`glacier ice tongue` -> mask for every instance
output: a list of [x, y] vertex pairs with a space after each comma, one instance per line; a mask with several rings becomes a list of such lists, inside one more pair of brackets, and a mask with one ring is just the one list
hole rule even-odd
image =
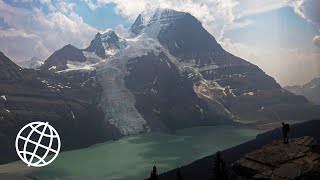
[[122, 134], [127, 135], [150, 131], [150, 129], [147, 124], [147, 122], [138, 111], [135, 107], [136, 100], [133, 94], [126, 88], [125, 84], [124, 79], [128, 72], [126, 66], [129, 59], [136, 57], [140, 57], [149, 53], [160, 53], [159, 43], [155, 40], [144, 36], [140, 36], [132, 39], [127, 39], [128, 45], [125, 49], [121, 49], [118, 53], [111, 57], [105, 62], [101, 64], [101, 66], [97, 71], [97, 79], [100, 83], [103, 89], [100, 105], [103, 109], [105, 113], [105, 120], [115, 126]]

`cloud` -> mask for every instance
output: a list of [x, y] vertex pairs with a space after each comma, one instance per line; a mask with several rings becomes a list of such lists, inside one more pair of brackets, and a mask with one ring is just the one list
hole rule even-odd
[[[150, 9], [159, 8], [168, 8], [191, 13], [193, 15], [202, 22], [203, 26], [214, 36], [218, 39], [223, 38], [224, 31], [236, 28], [241, 28], [251, 23], [246, 20], [238, 20], [242, 17], [250, 14], [254, 14], [263, 12], [282, 7], [285, 5], [285, 0], [263, 0], [263, 4], [261, 0], [178, 0], [174, 1], [170, 0], [142, 0], [138, 1], [126, 0], [97, 0], [96, 6], [101, 6], [112, 3], [116, 5], [115, 11], [120, 14], [128, 18], [129, 20], [134, 21], [135, 19], [142, 11]], [[90, 8], [91, 1], [87, 3]]]
[[318, 35], [313, 38], [313, 42], [316, 46], [320, 47], [320, 36]]
[[88, 6], [91, 10], [94, 10], [98, 8], [98, 5], [96, 4], [91, 0], [83, 0]]
[[289, 5], [292, 7], [293, 7], [294, 11], [302, 17], [311, 22], [317, 25], [320, 25], [320, 13], [319, 9], [320, 5], [320, 1], [318, 0], [288, 0]]
[[277, 9], [287, 6], [287, 4], [286, 0], [279, 0], [275, 1], [271, 0], [239, 0], [239, 2], [235, 10], [234, 8], [234, 12], [237, 16], [239, 18], [262, 13]]
[[282, 86], [291, 85], [300, 85], [304, 84], [314, 78], [320, 76], [320, 52], [308, 52], [304, 50], [298, 49], [283, 48], [279, 49], [261, 49], [257, 47], [250, 46], [246, 44], [232, 41], [232, 40], [225, 38], [220, 43], [227, 51], [252, 63], [258, 66], [269, 75], [275, 78]]
[[[320, 9], [319, 11], [320, 5], [320, 1], [318, 0], [288, 0], [288, 4], [293, 8], [295, 12], [301, 16], [301, 17], [314, 24], [319, 28], [320, 28]], [[314, 37], [313, 42], [315, 45], [320, 47], [319, 44], [319, 38], [320, 36], [318, 35]]]
[[130, 35], [129, 29], [125, 27], [121, 24], [120, 24], [118, 25], [117, 25], [115, 29], [115, 33], [119, 36], [123, 38], [127, 38], [130, 37], [131, 33]]
[[[44, 14], [41, 9], [37, 9], [27, 10], [28, 9], [14, 7], [7, 4], [0, 0], [0, 17], [4, 22], [10, 26], [10, 29], [2, 29], [0, 37], [0, 50], [13, 59], [18, 60], [22, 60], [29, 59], [34, 56], [37, 56], [44, 59], [56, 50], [61, 48], [65, 45], [72, 44], [80, 48], [86, 47], [90, 41], [98, 31], [98, 30], [86, 24], [80, 16], [69, 9], [64, 9], [68, 12], [53, 11], [47, 14]], [[57, 3], [56, 9], [60, 9], [61, 4]], [[73, 7], [69, 3], [68, 7]]]

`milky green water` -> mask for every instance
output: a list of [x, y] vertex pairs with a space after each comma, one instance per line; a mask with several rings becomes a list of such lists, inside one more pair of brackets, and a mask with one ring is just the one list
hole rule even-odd
[[41, 179], [88, 179], [92, 180], [97, 179], [143, 179], [149, 176], [151, 169], [154, 164], [157, 166], [159, 173], [167, 171], [177, 167], [185, 165], [193, 161], [214, 153], [219, 150], [223, 150], [237, 145], [255, 138], [259, 131], [244, 127], [236, 126], [215, 126], [211, 127], [202, 127], [180, 130], [173, 134], [152, 133], [123, 138], [118, 141], [107, 142], [84, 149], [61, 153], [53, 163], [46, 167], [38, 169], [29, 175]]

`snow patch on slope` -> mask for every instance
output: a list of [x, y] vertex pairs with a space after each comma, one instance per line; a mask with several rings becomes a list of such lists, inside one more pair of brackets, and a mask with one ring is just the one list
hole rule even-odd
[[[97, 65], [105, 61], [94, 62], [96, 61], [90, 61], [88, 60], [84, 62], [71, 61], [67, 61], [67, 67], [69, 67], [65, 70], [59, 71], [56, 73], [62, 73], [74, 71], [92, 71], [96, 69]], [[97, 60], [95, 59], [90, 59], [93, 60]]]
[[6, 102], [7, 100], [7, 99], [5, 95], [2, 95], [1, 98], [3, 98]]

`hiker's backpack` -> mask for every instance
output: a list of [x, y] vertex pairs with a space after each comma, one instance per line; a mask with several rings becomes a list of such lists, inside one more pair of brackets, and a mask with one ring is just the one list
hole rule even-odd
[[285, 124], [285, 128], [287, 132], [290, 132], [290, 128], [289, 124]]

